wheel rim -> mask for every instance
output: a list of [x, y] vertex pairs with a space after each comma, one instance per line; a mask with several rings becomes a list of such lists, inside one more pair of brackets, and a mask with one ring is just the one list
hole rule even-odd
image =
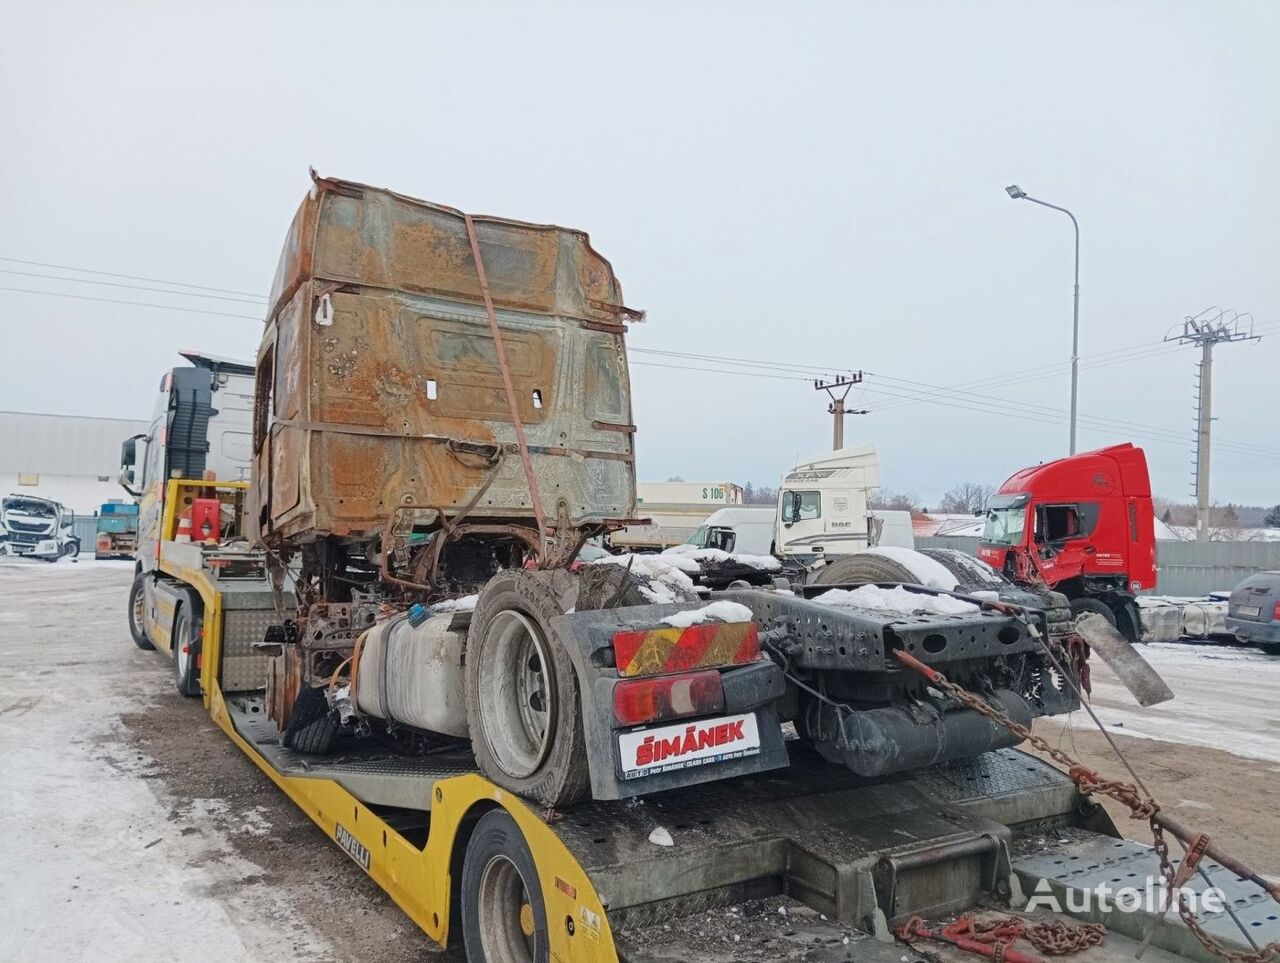
[[480, 653], [479, 684], [480, 720], [486, 744], [499, 767], [513, 778], [524, 778], [534, 773], [546, 758], [552, 742], [556, 706], [549, 653], [546, 641], [538, 627], [523, 613], [508, 609], [498, 614], [489, 624]]
[[495, 855], [489, 861], [482, 872], [477, 900], [477, 912], [483, 958], [489, 963], [533, 963], [535, 957], [536, 935], [536, 922], [528, 890], [517, 866], [507, 856]]
[[188, 629], [188, 620], [185, 614], [180, 615], [174, 630], [173, 646], [176, 671], [179, 680], [185, 680], [188, 673], [191, 657], [190, 647], [187, 641]]
[[145, 589], [140, 586], [134, 597], [131, 613], [134, 625], [135, 634], [139, 636], [145, 636]]

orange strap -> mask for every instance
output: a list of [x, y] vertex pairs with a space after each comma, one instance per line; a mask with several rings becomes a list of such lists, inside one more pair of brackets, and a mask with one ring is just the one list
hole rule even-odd
[[[529, 453], [523, 426], [518, 411], [518, 407], [502, 337], [495, 311], [473, 221], [468, 213], [463, 214], [476, 268], [490, 327], [495, 343], [495, 352], [502, 378], [524, 470], [533, 504], [533, 509], [541, 543], [547, 537], [539, 489]], [[540, 561], [543, 547], [540, 543], [539, 556]]]

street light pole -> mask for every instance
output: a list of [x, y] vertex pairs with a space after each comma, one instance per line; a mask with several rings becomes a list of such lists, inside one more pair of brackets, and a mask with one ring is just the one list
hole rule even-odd
[[1080, 235], [1078, 221], [1072, 212], [1063, 207], [1032, 197], [1016, 185], [1010, 185], [1005, 189], [1012, 199], [1024, 199], [1034, 203], [1066, 214], [1071, 220], [1075, 232], [1072, 354], [1071, 359], [1070, 435], [1069, 454], [1075, 455], [1076, 450], [1078, 379], [1079, 296], [1080, 292], [1079, 275]]

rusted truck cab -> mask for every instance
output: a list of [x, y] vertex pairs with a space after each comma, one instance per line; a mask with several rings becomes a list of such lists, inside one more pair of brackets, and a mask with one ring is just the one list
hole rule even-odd
[[[299, 628], [311, 649], [300, 661], [276, 664], [274, 676], [286, 679], [272, 712], [284, 727], [301, 679], [315, 683], [349, 656], [358, 631], [391, 592], [425, 601], [477, 591], [494, 573], [536, 561], [545, 568], [571, 561], [584, 539], [619, 527], [636, 513], [632, 430], [624, 323], [641, 315], [626, 308], [611, 266], [578, 230], [477, 216], [365, 185], [313, 176], [314, 184], [293, 219], [278, 266], [256, 368], [251, 519], [255, 539], [298, 574]], [[309, 616], [323, 623], [306, 632]]]
[[[359, 552], [390, 529], [406, 539], [393, 547], [392, 574], [405, 574], [409, 533], [434, 531], [451, 522], [535, 529], [534, 511], [464, 213], [368, 186], [318, 177], [292, 222], [273, 285], [269, 317], [257, 361], [254, 452], [259, 537], [269, 547], [288, 550], [332, 538]], [[630, 398], [622, 323], [630, 315], [611, 267], [580, 231], [477, 216], [473, 222], [533, 469], [540, 480], [541, 512], [556, 535], [593, 533], [634, 516], [635, 494]]]

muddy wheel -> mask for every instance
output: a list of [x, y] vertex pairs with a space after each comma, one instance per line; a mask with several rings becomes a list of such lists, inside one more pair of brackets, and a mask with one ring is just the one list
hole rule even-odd
[[145, 588], [146, 574], [139, 573], [135, 578], [129, 593], [128, 606], [129, 629], [134, 642], [141, 650], [154, 650], [154, 645], [146, 634], [145, 621]]
[[324, 689], [304, 685], [295, 700], [289, 721], [279, 739], [283, 746], [308, 754], [323, 754], [328, 752], [337, 728], [331, 714]]
[[1071, 612], [1073, 619], [1082, 615], [1095, 613], [1101, 615], [1113, 627], [1117, 626], [1116, 614], [1104, 603], [1096, 599], [1086, 598], [1073, 599], [1070, 604]]
[[590, 788], [577, 677], [567, 652], [549, 622], [564, 611], [547, 574], [514, 570], [501, 573], [487, 584], [477, 605], [468, 636], [466, 655], [467, 722], [478, 767], [498, 785], [551, 806], [562, 806], [586, 797]]
[[1009, 589], [1012, 583], [999, 572], [975, 557], [955, 549], [918, 549], [919, 553], [939, 563], [953, 575], [961, 591], [977, 590], [998, 591]]
[[836, 584], [847, 584], [858, 585], [870, 583], [915, 583], [918, 579], [910, 573], [906, 567], [891, 559], [881, 556], [862, 553], [837, 558], [819, 570], [815, 580], [817, 584], [829, 585]]
[[199, 649], [199, 637], [186, 606], [179, 608], [175, 621], [172, 639], [171, 650], [175, 685], [179, 694], [188, 697], [199, 696], [201, 692], [197, 656]]
[[545, 906], [533, 857], [516, 822], [504, 809], [494, 809], [479, 819], [468, 845], [464, 861], [461, 888], [463, 935], [468, 963], [547, 963], [550, 955]]

